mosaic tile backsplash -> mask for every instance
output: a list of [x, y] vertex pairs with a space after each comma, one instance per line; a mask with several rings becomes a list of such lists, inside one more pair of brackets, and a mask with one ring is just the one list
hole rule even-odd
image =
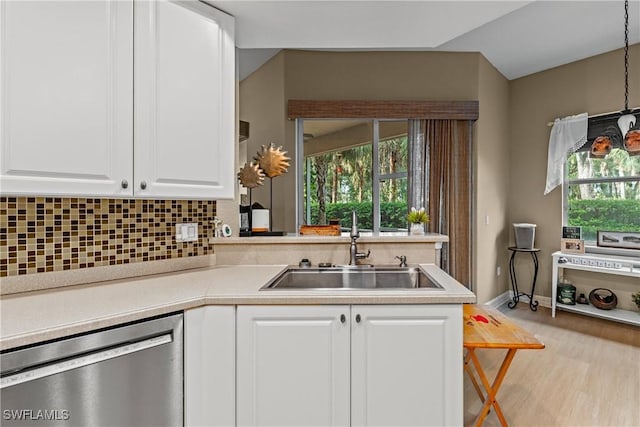
[[[96, 199], [90, 198], [22, 197], [0, 197], [0, 277], [130, 263], [210, 254], [214, 251], [208, 243], [212, 227], [210, 222], [216, 214], [216, 202], [203, 200]], [[175, 223], [199, 222], [198, 242], [175, 242]]]

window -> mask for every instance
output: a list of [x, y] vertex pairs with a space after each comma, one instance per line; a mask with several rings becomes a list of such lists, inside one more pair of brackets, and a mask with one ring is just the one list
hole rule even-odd
[[379, 128], [380, 139], [378, 145], [378, 160], [377, 177], [378, 189], [374, 190], [378, 196], [379, 208], [379, 231], [386, 231], [407, 230], [407, 224], [406, 215], [408, 210], [407, 203], [407, 186], [408, 154], [407, 139], [408, 121], [379, 121]]
[[[287, 105], [287, 115], [290, 120], [296, 119], [296, 194], [291, 196], [296, 198], [297, 225], [312, 223], [321, 216], [320, 212], [314, 217], [314, 203], [327, 203], [327, 184], [322, 186], [323, 197], [318, 199], [317, 173], [314, 156], [329, 155], [334, 162], [345, 158], [346, 150], [371, 144], [370, 184], [350, 189], [363, 193], [360, 218], [368, 218], [369, 226], [375, 231], [406, 229], [407, 200], [429, 209], [431, 216], [430, 231], [449, 235], [449, 242], [442, 245], [441, 267], [459, 281], [471, 287], [472, 244], [471, 221], [473, 209], [471, 193], [472, 183], [473, 124], [478, 118], [479, 101], [295, 100], [289, 99]], [[346, 229], [350, 224], [350, 217], [329, 212], [329, 207], [325, 206], [325, 220], [338, 218]], [[334, 130], [314, 129], [314, 124], [325, 124], [336, 121]], [[345, 173], [345, 166], [333, 163], [334, 167]], [[371, 191], [371, 202], [364, 202], [367, 191]], [[341, 181], [336, 180], [336, 188], [342, 190]], [[342, 133], [345, 138], [339, 138], [331, 133]], [[325, 174], [330, 175], [331, 167], [327, 165]], [[438, 162], [431, 161], [430, 156], [438, 157]], [[454, 192], [454, 197], [448, 197], [449, 191]], [[317, 144], [324, 138], [326, 144]], [[347, 203], [359, 203], [350, 199]]]
[[383, 231], [407, 230], [407, 120], [322, 120], [298, 119], [298, 135], [302, 131], [302, 169], [299, 184], [302, 195], [299, 219], [299, 224], [326, 224], [333, 220], [339, 220], [342, 227], [348, 228], [351, 224], [351, 210], [357, 210], [360, 230]]
[[569, 156], [565, 166], [565, 178], [563, 187], [564, 201], [564, 213], [563, 224], [573, 226], [582, 226], [583, 240], [595, 242], [597, 231], [640, 231], [640, 156], [630, 156], [624, 149], [614, 148], [605, 158], [591, 158], [589, 152], [590, 142], [579, 151]]

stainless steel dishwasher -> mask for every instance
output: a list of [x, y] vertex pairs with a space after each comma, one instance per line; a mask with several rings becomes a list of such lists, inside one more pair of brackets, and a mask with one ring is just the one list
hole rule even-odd
[[139, 322], [5, 352], [1, 356], [0, 400], [3, 426], [182, 426], [183, 420], [183, 314], [176, 314]]

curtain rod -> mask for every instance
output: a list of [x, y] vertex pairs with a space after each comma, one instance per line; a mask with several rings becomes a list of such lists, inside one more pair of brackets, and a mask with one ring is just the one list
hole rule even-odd
[[[606, 118], [610, 118], [607, 116], [615, 117], [613, 116], [619, 115], [623, 112], [617, 111], [614, 112], [603, 113], [596, 115], [592, 116], [588, 116], [588, 119]], [[640, 113], [640, 108], [632, 108], [630, 112], [630, 114], [635, 114], [633, 115]], [[554, 122], [548, 122], [546, 127], [552, 127], [554, 124]]]

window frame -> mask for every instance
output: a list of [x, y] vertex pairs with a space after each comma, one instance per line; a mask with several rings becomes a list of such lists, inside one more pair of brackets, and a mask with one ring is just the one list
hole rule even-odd
[[[608, 183], [629, 182], [638, 181], [640, 180], [640, 176], [614, 177], [587, 178], [577, 179], [569, 179], [569, 174], [567, 164], [571, 155], [578, 153], [580, 151], [577, 151], [568, 155], [563, 164], [562, 198], [562, 226], [569, 226], [568, 221], [568, 208], [569, 186], [574, 185], [589, 184]], [[596, 240], [585, 240], [585, 245], [590, 246], [597, 246]]]
[[[479, 100], [454, 101], [386, 100], [312, 100], [288, 99], [287, 104], [287, 119], [295, 121], [295, 145], [296, 149], [295, 158], [296, 165], [295, 186], [296, 190], [295, 198], [297, 231], [303, 223], [304, 207], [304, 180], [303, 171], [304, 154], [300, 147], [304, 139], [304, 126], [300, 126], [298, 122], [305, 119], [367, 119], [390, 120], [433, 119], [477, 121], [479, 114]], [[380, 217], [374, 214], [374, 221]]]
[[[380, 219], [381, 212], [380, 207], [380, 185], [382, 181], [388, 179], [408, 177], [408, 171], [398, 172], [391, 174], [381, 174], [379, 169], [380, 163], [379, 155], [380, 139], [379, 127], [381, 122], [390, 122], [404, 120], [410, 120], [407, 118], [403, 119], [395, 118], [390, 119], [374, 118], [367, 118], [362, 121], [371, 121], [372, 125], [372, 173], [371, 177], [372, 181], [372, 190], [373, 233], [380, 233], [381, 230]], [[304, 173], [304, 166], [306, 162], [304, 155], [304, 120], [340, 120], [345, 118], [322, 119], [312, 118], [295, 118], [296, 136], [296, 226], [299, 230], [302, 224], [306, 224], [306, 220], [310, 215], [309, 204], [305, 210], [304, 187], [308, 183]]]

